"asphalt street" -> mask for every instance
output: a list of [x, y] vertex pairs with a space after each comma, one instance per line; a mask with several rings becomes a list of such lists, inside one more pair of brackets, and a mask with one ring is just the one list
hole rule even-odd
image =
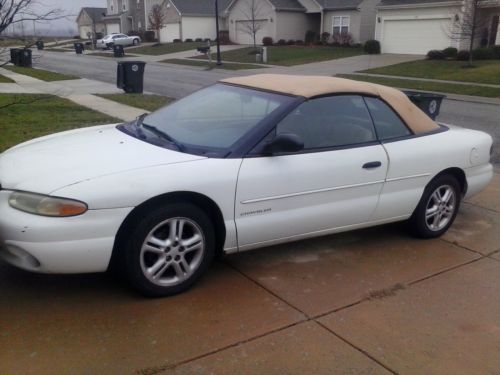
[[[223, 78], [238, 75], [254, 74], [252, 70], [232, 72], [234, 71], [205, 70], [159, 63], [148, 63], [145, 71], [144, 86], [146, 91], [175, 98], [180, 98], [208, 85], [212, 84]], [[438, 121], [484, 131], [492, 135], [495, 143], [492, 160], [498, 168], [500, 164], [500, 106], [491, 104], [452, 100], [444, 100]], [[90, 56], [51, 52], [44, 52], [36, 61], [36, 66], [46, 69], [110, 83], [116, 83], [116, 61], [110, 58], [98, 58]], [[290, 73], [293, 74], [293, 68], [290, 68]], [[272, 72], [272, 68], [265, 71]]]

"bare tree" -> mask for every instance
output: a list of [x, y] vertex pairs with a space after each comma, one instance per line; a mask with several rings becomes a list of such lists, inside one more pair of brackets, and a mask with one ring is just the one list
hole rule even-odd
[[451, 39], [461, 42], [464, 41], [468, 43], [469, 60], [467, 65], [472, 66], [473, 57], [472, 53], [477, 39], [485, 29], [488, 29], [487, 17], [480, 17], [479, 11], [488, 0], [466, 0], [464, 6], [464, 10], [460, 15], [456, 15], [454, 23], [449, 31], [449, 35]]
[[155, 4], [151, 9], [149, 13], [148, 18], [150, 28], [156, 32], [159, 43], [161, 43], [160, 36], [160, 30], [166, 26], [166, 13], [163, 4]]
[[32, 21], [36, 22], [56, 20], [65, 17], [62, 10], [58, 8], [55, 9], [39, 10], [41, 7], [36, 8], [36, 5], [41, 4], [36, 0], [0, 0], [0, 35], [11, 25], [19, 23], [22, 25], [27, 21]]
[[[24, 33], [24, 23], [28, 21], [35, 22], [51, 21], [67, 17], [60, 8], [48, 9], [43, 10], [43, 4], [36, 0], [0, 0], [0, 37], [5, 38], [5, 33], [9, 27], [14, 31], [16, 25], [20, 25], [23, 31], [22, 40], [26, 48], [34, 46], [34, 40], [26, 40]], [[10, 58], [8, 48], [0, 48], [0, 66], [4, 66], [9, 62]]]
[[256, 36], [259, 31], [264, 28], [267, 21], [263, 19], [267, 18], [264, 7], [264, 2], [257, 0], [245, 0], [242, 7], [241, 12], [245, 18], [245, 22], [240, 22], [240, 31], [241, 31], [251, 36], [253, 40], [253, 44], [255, 49], [257, 48], [256, 44]]

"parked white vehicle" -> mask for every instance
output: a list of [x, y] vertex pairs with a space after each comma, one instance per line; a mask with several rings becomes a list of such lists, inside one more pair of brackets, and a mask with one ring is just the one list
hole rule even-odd
[[12, 264], [30, 271], [53, 273], [77, 273], [106, 271], [110, 266], [122, 268], [133, 286], [146, 295], [165, 296], [185, 290], [203, 274], [217, 252], [232, 253], [290, 241], [409, 219], [412, 232], [423, 238], [437, 237], [447, 230], [455, 218], [462, 198], [471, 196], [483, 190], [492, 177], [492, 166], [489, 162], [493, 138], [482, 132], [436, 124], [409, 101], [402, 92], [387, 87], [335, 78], [274, 75], [258, 75], [224, 80], [131, 123], [93, 127], [54, 134], [18, 145], [0, 155], [0, 256]]
[[140, 45], [141, 41], [140, 36], [130, 36], [123, 34], [109, 34], [100, 39], [96, 40], [96, 48], [103, 48], [101, 49], [113, 48], [114, 45], [120, 45], [125, 46]]

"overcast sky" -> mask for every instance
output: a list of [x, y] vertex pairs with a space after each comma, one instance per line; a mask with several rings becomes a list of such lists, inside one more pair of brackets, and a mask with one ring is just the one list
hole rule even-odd
[[[106, 0], [36, 0], [37, 4], [36, 7], [40, 9], [48, 9], [61, 8], [68, 15], [67, 19], [63, 19], [42, 23], [37, 23], [36, 28], [40, 33], [43, 30], [50, 30], [50, 34], [55, 33], [59, 30], [65, 32], [66, 32], [71, 28], [76, 31], [77, 27], [75, 21], [77, 15], [82, 7], [106, 7]], [[33, 29], [33, 25], [31, 22], [24, 25], [26, 32], [32, 33]], [[20, 28], [20, 24], [18, 28]]]

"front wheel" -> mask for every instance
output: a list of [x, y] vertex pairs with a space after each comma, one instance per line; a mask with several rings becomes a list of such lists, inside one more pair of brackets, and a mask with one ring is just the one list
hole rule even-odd
[[410, 229], [416, 236], [423, 238], [435, 238], [440, 236], [447, 231], [454, 221], [459, 209], [461, 197], [461, 188], [459, 183], [455, 177], [451, 175], [443, 175], [437, 177], [428, 184], [417, 207], [409, 221]]
[[214, 257], [215, 239], [214, 230], [210, 220], [206, 213], [198, 207], [191, 204], [182, 204], [169, 204], [153, 211], [141, 219], [129, 236], [126, 247], [125, 257], [126, 275], [133, 287], [146, 296], [155, 297], [167, 296], [185, 291], [201, 277], [208, 267]]

